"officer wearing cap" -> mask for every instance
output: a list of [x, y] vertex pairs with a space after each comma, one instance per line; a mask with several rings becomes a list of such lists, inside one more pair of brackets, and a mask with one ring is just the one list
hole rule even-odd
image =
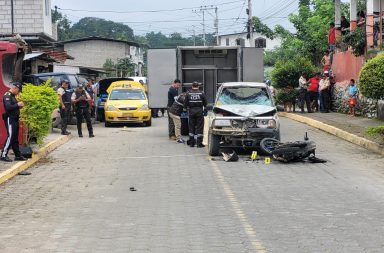
[[192, 85], [192, 89], [188, 92], [184, 102], [184, 107], [188, 108], [189, 122], [189, 139], [188, 143], [191, 147], [195, 147], [195, 136], [196, 134], [197, 146], [200, 148], [205, 146], [202, 143], [203, 139], [204, 117], [204, 108], [206, 107], [207, 103], [205, 95], [202, 91], [199, 90], [199, 83], [194, 81]]
[[16, 97], [22, 90], [22, 84], [18, 82], [12, 84], [12, 86], [9, 91], [4, 94], [3, 99], [3, 103], [5, 110], [2, 116], [7, 130], [7, 138], [3, 147], [1, 154], [1, 161], [9, 162], [13, 161], [8, 157], [8, 152], [11, 147], [15, 155], [15, 161], [23, 161], [28, 160], [22, 156], [19, 147], [18, 137], [19, 135], [19, 122], [20, 108], [24, 107], [24, 102], [18, 102]]
[[91, 99], [90, 95], [84, 90], [84, 84], [80, 84], [72, 95], [71, 99], [73, 104], [75, 105], [76, 111], [77, 125], [78, 133], [79, 137], [83, 137], [82, 132], [82, 125], [83, 119], [84, 117], [87, 125], [89, 136], [90, 138], [94, 137], [92, 125], [90, 116], [89, 107], [89, 103]]
[[60, 102], [60, 106], [61, 126], [61, 134], [64, 135], [68, 135], [71, 133], [67, 131], [67, 126], [69, 119], [70, 121], [71, 109], [71, 92], [69, 89], [69, 81], [64, 79], [62, 81], [61, 79], [61, 84], [60, 89], [59, 87], [57, 91], [59, 98]]

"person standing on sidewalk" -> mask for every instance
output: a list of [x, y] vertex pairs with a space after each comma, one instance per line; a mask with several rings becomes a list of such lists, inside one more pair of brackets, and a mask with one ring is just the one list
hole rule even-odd
[[1, 154], [1, 160], [7, 162], [13, 162], [8, 156], [8, 152], [11, 147], [15, 155], [15, 161], [23, 161], [28, 160], [24, 157], [23, 157], [19, 149], [19, 143], [18, 139], [19, 135], [19, 122], [20, 108], [24, 107], [24, 103], [20, 101], [19, 103], [15, 97], [22, 91], [22, 84], [18, 82], [14, 82], [9, 91], [4, 94], [3, 99], [3, 103], [5, 111], [2, 116], [5, 126], [7, 130], [7, 138], [3, 147]]
[[329, 113], [329, 106], [330, 102], [329, 91], [330, 83], [329, 78], [327, 74], [324, 74], [322, 79], [319, 84], [320, 98], [320, 104], [321, 112], [324, 113]]
[[349, 112], [350, 116], [355, 116], [355, 106], [357, 105], [358, 101], [357, 102], [359, 92], [354, 79], [351, 79], [350, 82], [349, 86], [347, 87], [348, 91], [349, 101], [348, 99], [349, 108]]
[[178, 96], [180, 87], [181, 87], [181, 83], [180, 80], [176, 79], [171, 85], [168, 92], [168, 101], [167, 105], [168, 117], [168, 125], [169, 139], [174, 140], [176, 140], [175, 131], [175, 126], [172, 119], [169, 114], [169, 110], [170, 108], [173, 104], [175, 100]]
[[184, 107], [184, 103], [186, 95], [186, 93], [181, 93], [177, 98], [173, 104], [170, 108], [168, 112], [168, 113], [173, 121], [173, 122], [175, 126], [175, 130], [176, 142], [179, 143], [185, 143], [181, 136], [181, 117], [180, 119], [181, 114], [183, 111]]
[[304, 113], [304, 107], [306, 103], [307, 107], [308, 112], [310, 112], [310, 104], [308, 100], [308, 90], [307, 92], [309, 82], [308, 82], [306, 73], [305, 75], [304, 73], [299, 79], [299, 106], [301, 110], [302, 113]]
[[311, 110], [309, 112], [317, 111], [319, 110], [318, 99], [318, 88], [320, 79], [320, 75], [318, 72], [315, 76], [309, 79], [310, 84], [308, 88], [309, 98], [310, 102], [310, 106]]
[[192, 86], [192, 90], [187, 93], [186, 98], [184, 103], [184, 107], [188, 108], [189, 122], [189, 139], [188, 143], [190, 147], [195, 147], [195, 137], [196, 135], [197, 144], [196, 142], [198, 148], [205, 147], [202, 143], [203, 139], [204, 121], [204, 109], [207, 105], [207, 101], [204, 93], [199, 90], [199, 83], [193, 82]]
[[92, 125], [89, 110], [89, 102], [91, 98], [88, 93], [84, 90], [84, 85], [80, 84], [77, 88], [75, 92], [73, 92], [71, 99], [73, 104], [74, 104], [76, 109], [77, 127], [79, 137], [83, 137], [82, 130], [82, 126], [83, 118], [85, 118], [87, 125], [89, 136], [90, 138], [94, 137]]
[[67, 131], [67, 125], [70, 119], [71, 111], [71, 93], [68, 88], [69, 88], [69, 81], [64, 79], [61, 82], [61, 86], [58, 88], [57, 93], [59, 97], [60, 102], [60, 106], [61, 126], [61, 134], [64, 135], [68, 135], [71, 133]]

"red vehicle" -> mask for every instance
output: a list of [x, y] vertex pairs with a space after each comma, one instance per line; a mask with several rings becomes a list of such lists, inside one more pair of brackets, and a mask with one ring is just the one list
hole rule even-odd
[[[5, 92], [9, 90], [9, 84], [14, 81], [22, 81], [22, 64], [27, 45], [22, 41], [8, 42], [10, 41], [0, 41], [0, 116], [4, 113], [3, 96]], [[0, 124], [0, 150], [7, 136], [7, 132], [4, 124], [1, 119]], [[20, 127], [19, 140], [20, 143], [25, 143], [24, 135], [25, 131], [21, 123]]]

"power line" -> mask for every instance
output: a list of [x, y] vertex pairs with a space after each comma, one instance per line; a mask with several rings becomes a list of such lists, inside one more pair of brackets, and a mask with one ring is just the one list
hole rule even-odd
[[[179, 8], [173, 9], [153, 10], [133, 11], [125, 11], [105, 10], [94, 10], [78, 9], [62, 8], [58, 7], [59, 10], [68, 11], [80, 12], [99, 13], [123, 13], [121, 14], [128, 13], [150, 13], [169, 12], [187, 10], [192, 10], [198, 8], [200, 8], [200, 6], [195, 6], [197, 7], [193, 7]], [[239, 0], [237, 1], [232, 1], [218, 4], [215, 6], [220, 6], [232, 4], [239, 2], [241, 2], [244, 0]]]

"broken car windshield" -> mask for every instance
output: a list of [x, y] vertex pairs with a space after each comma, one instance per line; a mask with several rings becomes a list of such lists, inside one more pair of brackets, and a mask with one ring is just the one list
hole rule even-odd
[[226, 88], [223, 88], [222, 92], [218, 100], [218, 105], [261, 105], [272, 106], [272, 102], [270, 98], [268, 93], [265, 88], [257, 87], [230, 87]]

